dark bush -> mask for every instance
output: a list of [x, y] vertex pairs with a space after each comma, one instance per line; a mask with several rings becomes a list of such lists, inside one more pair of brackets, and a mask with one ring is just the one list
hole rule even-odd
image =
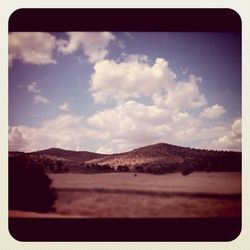
[[117, 167], [117, 171], [124, 172], [128, 172], [129, 171], [129, 167], [125, 165], [120, 165]]
[[46, 212], [54, 210], [53, 205], [56, 198], [55, 190], [51, 188], [51, 181], [47, 175], [38, 167], [37, 167], [35, 162], [33, 162], [26, 158], [21, 156], [22, 157], [13, 157], [9, 158], [9, 209], [31, 211]]
[[134, 168], [135, 171], [140, 173], [144, 173], [145, 171], [143, 166], [139, 165], [140, 166], [135, 166], [135, 170]]
[[192, 170], [190, 169], [183, 169], [182, 174], [184, 176], [188, 175], [192, 173]]

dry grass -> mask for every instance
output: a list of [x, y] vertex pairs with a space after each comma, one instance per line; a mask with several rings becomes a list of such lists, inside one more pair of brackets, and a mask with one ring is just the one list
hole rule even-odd
[[240, 198], [241, 190], [241, 173], [194, 173], [185, 177], [180, 174], [159, 175], [139, 174], [135, 178], [132, 173], [120, 173], [98, 174], [87, 175], [71, 174], [52, 174], [49, 176], [53, 179], [54, 187], [58, 189], [59, 198], [56, 203], [57, 213], [65, 215], [80, 215], [84, 217], [93, 217], [97, 218], [106, 217], [110, 218], [113, 217], [140, 217], [144, 218], [151, 217], [220, 217], [236, 217], [241, 215], [241, 202]]
[[[241, 173], [236, 172], [232, 173], [228, 172], [212, 173], [197, 172], [187, 176], [183, 176], [179, 173], [164, 175], [139, 174], [135, 177], [133, 173], [80, 174], [49, 174], [50, 178], [53, 180], [53, 186], [58, 190], [58, 199], [55, 204], [56, 210], [55, 217], [61, 216], [62, 217], [113, 218], [157, 218], [210, 217], [241, 217]], [[25, 213], [13, 211], [9, 215], [20, 217], [20, 216], [41, 217], [47, 216], [27, 212]], [[51, 213], [47, 217], [54, 217]]]
[[135, 178], [133, 173], [115, 173], [93, 174], [48, 174], [53, 181], [53, 186], [56, 188], [69, 188], [73, 189], [86, 188], [108, 188], [123, 189], [136, 190], [165, 191], [174, 192], [178, 191], [185, 192], [198, 192], [228, 194], [233, 193], [241, 193], [241, 173], [237, 172], [220, 172], [216, 173], [212, 172], [208, 173], [202, 172], [197, 172], [187, 176], [183, 176], [179, 173], [176, 173], [164, 175], [156, 175], [139, 173]]

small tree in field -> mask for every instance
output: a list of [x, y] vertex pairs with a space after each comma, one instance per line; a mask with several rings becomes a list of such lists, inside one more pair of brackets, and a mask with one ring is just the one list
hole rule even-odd
[[53, 207], [56, 196], [54, 189], [51, 188], [51, 181], [47, 175], [38, 167], [36, 166], [35, 162], [30, 161], [24, 157], [11, 157], [9, 160], [9, 209], [31, 211], [46, 212], [55, 210]]

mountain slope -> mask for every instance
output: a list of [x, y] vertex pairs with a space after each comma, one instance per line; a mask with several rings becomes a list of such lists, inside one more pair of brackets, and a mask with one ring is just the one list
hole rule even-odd
[[154, 173], [163, 173], [179, 171], [185, 172], [194, 171], [241, 171], [241, 152], [232, 152], [194, 149], [172, 145], [164, 143], [157, 144], [143, 147], [127, 152], [116, 154], [105, 155], [86, 151], [72, 151], [55, 148], [29, 153], [9, 153], [9, 157], [20, 157], [20, 161], [26, 159], [31, 160], [31, 164], [38, 166], [48, 172], [73, 172], [88, 173], [101, 172], [124, 171], [130, 171]]
[[207, 169], [212, 169], [216, 167], [219, 169], [229, 168], [230, 169], [240, 169], [241, 163], [241, 153], [237, 152], [214, 151], [210, 150], [205, 150], [195, 149], [177, 146], [164, 143], [161, 143], [153, 145], [147, 146], [129, 151], [129, 152], [102, 157], [85, 162], [91, 164], [105, 165], [109, 165], [115, 168], [122, 166], [126, 166], [130, 169], [141, 169], [142, 167], [147, 170], [149, 168], [153, 168], [157, 169], [161, 168], [170, 168], [174, 169], [186, 166], [190, 168], [194, 168], [202, 170]]
[[85, 162], [94, 159], [98, 159], [98, 158], [106, 156], [105, 154], [101, 154], [85, 151], [78, 151], [66, 150], [58, 148], [52, 148], [48, 149], [34, 152], [30, 153], [33, 155], [41, 155], [52, 156], [56, 157], [65, 158], [72, 161], [76, 161]]

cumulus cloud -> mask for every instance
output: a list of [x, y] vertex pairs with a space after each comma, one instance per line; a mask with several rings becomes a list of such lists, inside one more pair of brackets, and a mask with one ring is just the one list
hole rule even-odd
[[217, 104], [216, 104], [212, 106], [204, 109], [205, 110], [201, 113], [201, 117], [205, 117], [209, 119], [215, 119], [219, 117], [225, 113], [226, 113], [225, 109], [221, 106]]
[[108, 53], [108, 49], [107, 48], [110, 42], [115, 39], [115, 36], [110, 32], [67, 32], [68, 38], [68, 40], [61, 39], [57, 41], [57, 48], [59, 52], [65, 55], [70, 54], [74, 52], [80, 48], [83, 50], [84, 54], [88, 56], [90, 62], [93, 63], [102, 60], [106, 57]]
[[136, 147], [163, 141], [171, 142], [175, 144], [179, 142], [192, 139], [193, 135], [200, 129], [200, 121], [192, 117], [187, 112], [169, 112], [168, 110], [160, 108], [154, 105], [149, 106], [133, 101], [128, 101], [112, 109], [108, 109], [98, 112], [93, 116], [87, 119], [88, 124], [102, 132], [102, 135], [106, 134], [106, 140], [110, 141], [121, 150], [128, 150]]
[[[225, 125], [218, 126], [206, 123], [208, 119], [217, 119], [226, 112], [224, 108], [217, 104], [207, 107], [200, 113], [199, 108], [204, 108], [207, 104], [206, 96], [200, 91], [199, 85], [202, 79], [191, 74], [186, 80], [179, 81], [174, 72], [170, 69], [168, 61], [162, 58], [157, 58], [151, 62], [146, 55], [128, 55], [123, 53], [122, 58], [118, 61], [105, 59], [108, 53], [108, 44], [116, 39], [110, 32], [68, 32], [68, 40], [57, 40], [56, 45], [59, 52], [65, 55], [72, 53], [80, 48], [93, 64], [94, 70], [89, 81], [90, 85], [89, 90], [95, 103], [104, 104], [111, 101], [116, 105], [97, 112], [89, 118], [85, 118], [70, 114], [57, 116], [56, 118], [43, 122], [39, 127], [15, 126], [9, 129], [9, 144], [10, 150], [32, 151], [52, 147], [58, 147], [79, 150], [84, 145], [96, 145], [94, 151], [101, 153], [110, 153], [124, 151], [149, 144], [164, 142], [185, 146], [198, 145], [200, 142], [201, 148], [241, 150], [241, 119], [237, 119], [231, 126]], [[38, 87], [38, 83], [34, 81], [28, 85], [28, 92], [32, 94], [35, 102], [45, 104], [50, 102]], [[70, 111], [71, 105], [65, 102], [57, 107], [63, 111]], [[182, 73], [186, 74], [189, 69], [185, 68]], [[198, 109], [198, 114], [192, 110]], [[146, 99], [148, 104], [142, 103]]]
[[158, 57], [152, 65], [148, 62], [147, 56], [131, 55], [127, 57], [125, 61], [119, 62], [111, 60], [104, 60], [95, 64], [93, 74], [90, 81], [90, 91], [96, 103], [104, 103], [110, 100], [123, 101], [130, 98], [134, 98], [142, 96], [151, 96], [157, 91], [159, 91], [163, 88], [168, 88], [174, 83], [176, 76], [170, 69], [167, 61]]
[[[90, 91], [95, 102], [103, 104], [112, 100], [116, 101], [115, 107], [98, 112], [87, 120], [88, 124], [100, 131], [102, 137], [111, 142], [111, 147], [115, 150], [122, 151], [132, 149], [136, 147], [164, 141], [175, 144], [180, 145], [194, 146], [203, 141], [211, 142], [221, 137], [226, 134], [228, 130], [227, 126], [208, 125], [202, 119], [203, 117], [213, 119], [220, 117], [225, 111], [223, 107], [216, 104], [205, 109], [200, 116], [192, 114], [192, 110], [203, 107], [207, 104], [206, 96], [200, 92], [199, 84], [203, 81], [202, 79], [191, 74], [187, 80], [178, 81], [177, 77], [174, 72], [170, 69], [167, 60], [158, 57], [154, 62], [149, 62], [147, 55], [129, 55], [123, 54], [123, 61], [105, 60], [96, 63], [94, 67], [94, 72], [91, 77], [90, 84]], [[146, 105], [140, 102], [140, 97], [145, 97], [152, 101], [152, 105]]]
[[[98, 112], [93, 116], [87, 119], [88, 124], [95, 128], [99, 131], [100, 135], [105, 136], [106, 141], [111, 142], [113, 149], [120, 151], [131, 149], [136, 145], [140, 145], [140, 143], [148, 143], [153, 140], [157, 139], [158, 136], [153, 127], [153, 123], [157, 123], [158, 118], [158, 123], [162, 123], [161, 119], [168, 119], [160, 115], [160, 112], [156, 113], [149, 107], [143, 105], [133, 101], [129, 101], [112, 109], [108, 109], [103, 111]], [[161, 110], [162, 114], [165, 112]]]
[[241, 148], [241, 135], [242, 135], [241, 131], [242, 121], [241, 119], [238, 119], [233, 122], [233, 123], [230, 130], [223, 136], [218, 138], [218, 140], [213, 142], [217, 147], [218, 148], [223, 149], [240, 150]]
[[[177, 145], [186, 146], [190, 146], [200, 144], [200, 148], [231, 150], [241, 150], [241, 119], [238, 119], [229, 127], [225, 125], [221, 126], [205, 126], [200, 119], [194, 117], [186, 112], [176, 111], [171, 113], [154, 105], [149, 106], [133, 101], [128, 101], [113, 108], [100, 111], [88, 118], [70, 114], [64, 115], [60, 115], [53, 119], [44, 122], [38, 127], [16, 126], [9, 128], [9, 150], [17, 150], [29, 152], [46, 148], [55, 147], [77, 150], [81, 149], [95, 151], [99, 153], [110, 153], [127, 151], [142, 146], [149, 145], [154, 143], [165, 142]], [[90, 145], [97, 145], [90, 149]]]
[[52, 35], [48, 33], [42, 32], [13, 32], [9, 34], [9, 65], [12, 65], [14, 60], [20, 60], [24, 63], [29, 64], [43, 65], [48, 64], [54, 64], [57, 62], [53, 58], [53, 51], [56, 46], [56, 38]]
[[241, 151], [242, 139], [242, 129], [241, 131], [242, 124], [242, 120], [239, 118], [235, 120], [230, 127], [226, 128], [223, 132], [210, 142], [209, 141], [206, 145], [202, 146], [210, 149], [225, 150]]
[[83, 142], [89, 138], [95, 138], [95, 132], [85, 126], [84, 118], [80, 116], [76, 116], [69, 114], [65, 115], [60, 115], [53, 119], [43, 122], [38, 128], [25, 126], [14, 126], [9, 129], [9, 151], [18, 150], [28, 152], [39, 150], [52, 147], [58, 147], [66, 149], [71, 149], [76, 150], [80, 148]]
[[12, 151], [25, 151], [26, 146], [28, 145], [28, 141], [23, 137], [22, 133], [19, 128], [20, 127], [9, 127], [9, 139], [8, 137], [9, 143], [9, 150]]
[[[87, 120], [88, 125], [97, 130], [96, 136], [110, 142], [107, 147], [112, 149], [112, 151], [119, 152], [133, 149], [142, 146], [160, 142], [168, 142], [176, 145], [197, 147], [200, 143], [200, 148], [240, 150], [241, 140], [241, 128], [240, 130], [241, 120], [235, 121], [230, 130], [227, 125], [216, 126], [218, 125], [207, 125], [199, 117], [195, 117], [184, 111], [180, 111], [176, 110], [171, 112], [166, 109], [158, 107], [155, 105], [146, 105], [130, 100], [110, 109], [106, 109], [98, 112]], [[221, 147], [218, 146], [219, 143]]]
[[153, 101], [156, 106], [175, 110], [179, 110], [202, 107], [207, 104], [206, 98], [205, 95], [201, 94], [199, 88], [198, 83], [201, 82], [201, 78], [190, 75], [189, 80], [185, 82], [176, 82], [173, 88], [167, 90], [166, 93], [155, 93], [153, 96]]
[[65, 102], [63, 104], [58, 106], [58, 110], [59, 109], [63, 111], [69, 111], [71, 107], [71, 105], [69, 103]]
[[[112, 41], [119, 47], [123, 49], [125, 48], [124, 42], [119, 40], [110, 32], [67, 32], [68, 39], [56, 39], [56, 37], [49, 33], [43, 32], [13, 32], [9, 34], [9, 65], [12, 66], [14, 60], [20, 60], [24, 63], [29, 64], [43, 65], [48, 64], [56, 64], [56, 61], [53, 57], [53, 52], [57, 49], [61, 54], [65, 55], [70, 54], [81, 48], [86, 56], [88, 56], [89, 61], [92, 63], [102, 60], [108, 55], [108, 44]], [[79, 62], [82, 63], [82, 60]]]

